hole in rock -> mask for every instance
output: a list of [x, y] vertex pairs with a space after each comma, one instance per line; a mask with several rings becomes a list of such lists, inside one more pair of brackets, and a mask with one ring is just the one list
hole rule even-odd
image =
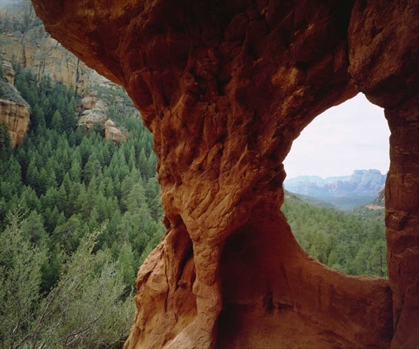
[[331, 108], [319, 116], [301, 132], [300, 138], [296, 139], [288, 156], [284, 163], [287, 177], [284, 183], [285, 201], [282, 207], [294, 234], [301, 247], [310, 255], [328, 266], [351, 275], [368, 275], [386, 277], [386, 247], [384, 217], [384, 189], [386, 176], [389, 166], [389, 129], [382, 109], [370, 103], [364, 95], [360, 94], [337, 107]]

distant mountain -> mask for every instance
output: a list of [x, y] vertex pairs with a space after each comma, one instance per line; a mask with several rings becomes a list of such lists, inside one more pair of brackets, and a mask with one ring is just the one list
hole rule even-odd
[[318, 176], [299, 176], [295, 178], [285, 180], [284, 187], [287, 191], [297, 194], [308, 196], [330, 203], [339, 208], [346, 210], [372, 202], [377, 196], [379, 191], [383, 188], [387, 176], [382, 174], [379, 170], [373, 169], [368, 170], [355, 170], [351, 176], [331, 177], [324, 179]]

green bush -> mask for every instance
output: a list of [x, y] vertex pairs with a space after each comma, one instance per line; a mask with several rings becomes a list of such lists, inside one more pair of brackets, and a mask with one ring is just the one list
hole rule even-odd
[[77, 250], [65, 263], [58, 282], [48, 295], [40, 295], [41, 268], [47, 258], [46, 249], [42, 246], [34, 246], [23, 236], [21, 216], [16, 214], [10, 218], [11, 223], [0, 236], [0, 272], [3, 276], [0, 280], [0, 346], [4, 348], [88, 348], [119, 347], [126, 338], [134, 311], [134, 306], [131, 297], [124, 297], [125, 286], [121, 269], [113, 259], [109, 251], [100, 251], [93, 253], [100, 231], [86, 235], [81, 241]]

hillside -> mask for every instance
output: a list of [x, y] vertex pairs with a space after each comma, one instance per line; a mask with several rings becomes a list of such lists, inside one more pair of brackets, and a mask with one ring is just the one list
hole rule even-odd
[[120, 348], [127, 335], [134, 310], [132, 300], [136, 270], [151, 250], [158, 244], [165, 230], [161, 222], [160, 188], [157, 181], [156, 162], [152, 137], [124, 90], [90, 69], [45, 32], [29, 1], [24, 0], [9, 2], [0, 9], [0, 258], [0, 271], [4, 276], [0, 289], [0, 347], [12, 347], [17, 344], [32, 347], [61, 347], [65, 337], [73, 348], [100, 347]]
[[[23, 69], [16, 63], [15, 86], [21, 94], [17, 96], [31, 106], [29, 131], [17, 147], [13, 146], [7, 126], [0, 126], [0, 251], [1, 271], [5, 277], [0, 288], [1, 299], [0, 312], [0, 346], [10, 347], [21, 341], [34, 347], [37, 342], [48, 347], [60, 347], [62, 338], [72, 338], [80, 349], [116, 342], [117, 347], [125, 340], [134, 309], [131, 299], [137, 267], [160, 240], [165, 230], [161, 222], [160, 190], [156, 174], [156, 161], [151, 134], [136, 113], [130, 114], [132, 103], [121, 91], [111, 88], [102, 93], [96, 92], [92, 108], [88, 109], [83, 97], [60, 83], [54, 83], [46, 76], [40, 79], [27, 68]], [[114, 120], [112, 127], [118, 126], [130, 136], [117, 141], [111, 135], [106, 142], [106, 135], [110, 130], [99, 121], [90, 125], [76, 126], [80, 113], [85, 116], [97, 112], [98, 94], [106, 101], [101, 111], [104, 120]], [[50, 302], [56, 309], [43, 321]], [[22, 312], [14, 313], [13, 308], [19, 308]], [[53, 328], [55, 336], [47, 335]]]
[[344, 272], [351, 275], [367, 275], [387, 277], [386, 263], [386, 247], [384, 217], [384, 211], [374, 211], [365, 209], [351, 213], [346, 213], [336, 209], [316, 206], [305, 202], [296, 195], [288, 194], [281, 209], [286, 216], [293, 233], [301, 246], [308, 254], [330, 267]]
[[301, 201], [318, 207], [333, 208], [338, 209], [334, 205], [325, 201], [323, 201], [314, 197], [309, 196], [300, 194], [292, 193], [286, 190], [285, 191], [285, 199], [291, 199], [289, 200], [297, 199], [301, 200]]

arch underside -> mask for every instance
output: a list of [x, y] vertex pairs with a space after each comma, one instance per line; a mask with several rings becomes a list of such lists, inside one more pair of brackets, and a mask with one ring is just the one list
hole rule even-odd
[[[137, 279], [136, 314], [125, 348], [354, 348], [418, 347], [418, 21], [416, 1], [382, 3], [317, 1], [303, 1], [292, 4], [280, 1], [220, 3], [193, 2], [109, 0], [105, 9], [92, 0], [66, 1], [33, 0], [37, 12], [53, 36], [100, 73], [125, 87], [154, 136], [167, 232], [165, 238], [140, 267]], [[297, 244], [280, 209], [283, 199], [282, 181], [286, 178], [282, 164], [296, 136], [321, 112], [352, 97], [360, 90], [370, 101], [384, 108], [390, 129], [390, 168], [386, 185], [386, 215], [389, 280], [348, 276], [329, 269], [307, 256]]]

